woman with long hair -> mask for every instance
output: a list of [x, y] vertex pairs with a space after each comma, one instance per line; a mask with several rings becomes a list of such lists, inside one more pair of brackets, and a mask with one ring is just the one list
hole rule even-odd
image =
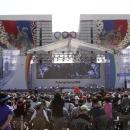
[[58, 93], [56, 93], [54, 97], [54, 101], [53, 99], [50, 106], [51, 111], [52, 109], [52, 114], [54, 121], [54, 130], [58, 130], [60, 125], [61, 120], [62, 122], [62, 117], [64, 117], [63, 110], [64, 103], [63, 99], [62, 99], [60, 94]]
[[11, 107], [7, 105], [7, 102], [10, 97], [11, 99], [11, 97], [5, 94], [2, 94], [1, 92], [0, 97], [0, 130], [11, 130], [11, 126], [10, 123], [13, 117], [13, 112]]

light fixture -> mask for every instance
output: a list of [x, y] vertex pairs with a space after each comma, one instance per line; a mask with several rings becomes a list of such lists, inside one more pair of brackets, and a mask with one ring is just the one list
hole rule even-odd
[[94, 87], [90, 86], [89, 88], [92, 89]]

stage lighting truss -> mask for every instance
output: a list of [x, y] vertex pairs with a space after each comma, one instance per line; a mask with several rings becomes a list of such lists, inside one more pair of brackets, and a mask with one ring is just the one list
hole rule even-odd
[[105, 51], [103, 55], [101, 52], [101, 54], [90, 51], [91, 52], [67, 52], [69, 51], [65, 52], [66, 51], [62, 52], [64, 51], [60, 52], [61, 51], [57, 52], [53, 52], [45, 53], [38, 54], [34, 53], [33, 57], [33, 61], [34, 63], [38, 63], [40, 61], [41, 64], [43, 62], [47, 63], [45, 62], [50, 63], [86, 63], [84, 62], [90, 63], [88, 62], [93, 63], [91, 62], [98, 63], [108, 63], [110, 62], [106, 52]]

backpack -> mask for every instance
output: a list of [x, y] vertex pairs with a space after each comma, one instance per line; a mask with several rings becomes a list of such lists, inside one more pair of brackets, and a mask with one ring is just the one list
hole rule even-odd
[[43, 130], [44, 129], [46, 124], [46, 121], [43, 114], [43, 118], [42, 116], [38, 116], [36, 113], [36, 117], [30, 122], [30, 127], [31, 125], [33, 129], [38, 130]]

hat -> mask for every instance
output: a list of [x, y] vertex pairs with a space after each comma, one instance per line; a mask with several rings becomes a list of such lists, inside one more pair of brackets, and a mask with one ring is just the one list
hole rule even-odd
[[64, 101], [69, 101], [69, 99], [70, 98], [66, 97], [65, 96]]
[[7, 100], [11, 98], [12, 97], [8, 95], [5, 97], [0, 99], [0, 102], [6, 101]]
[[35, 106], [36, 108], [41, 106], [46, 104], [42, 102], [38, 102]]
[[84, 104], [84, 100], [80, 99], [78, 102], [79, 105], [82, 104], [80, 105]]
[[81, 99], [77, 96], [75, 96], [75, 99]]
[[83, 105], [79, 108], [82, 110], [85, 110], [90, 111], [90, 109], [87, 109], [89, 108], [85, 105]]

